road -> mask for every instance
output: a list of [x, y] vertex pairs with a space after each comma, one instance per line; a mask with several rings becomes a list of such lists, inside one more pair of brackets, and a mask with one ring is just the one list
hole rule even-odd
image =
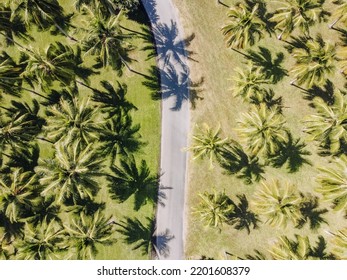
[[[165, 190], [166, 198], [164, 202], [166, 206], [158, 205], [156, 217], [157, 225], [157, 244], [160, 249], [159, 259], [179, 260], [184, 258], [184, 245], [185, 225], [184, 221], [185, 201], [186, 170], [187, 166], [187, 153], [181, 150], [188, 145], [187, 144], [190, 117], [188, 100], [189, 92], [187, 80], [188, 74], [187, 60], [184, 53], [183, 34], [178, 19], [178, 15], [176, 9], [170, 0], [142, 0], [144, 6], [150, 18], [154, 35], [157, 45], [157, 62], [161, 75], [161, 86], [163, 94], [162, 105], [161, 144], [161, 186], [171, 188]], [[157, 31], [162, 29], [162, 33]], [[163, 41], [168, 43], [163, 45]], [[172, 239], [168, 238], [171, 234]]]

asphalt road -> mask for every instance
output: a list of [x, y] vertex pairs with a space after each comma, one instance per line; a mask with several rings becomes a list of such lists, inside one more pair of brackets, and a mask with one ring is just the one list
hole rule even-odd
[[[165, 206], [159, 204], [157, 210], [157, 245], [159, 249], [159, 259], [167, 259], [178, 260], [184, 258], [184, 237], [185, 233], [184, 218], [187, 153], [181, 150], [187, 146], [187, 142], [189, 127], [189, 109], [188, 98], [189, 94], [187, 78], [189, 76], [186, 57], [184, 54], [183, 34], [179, 23], [176, 9], [170, 0], [142, 0], [144, 6], [150, 18], [155, 39], [157, 41], [158, 65], [161, 75], [161, 86], [163, 95], [162, 106], [161, 151], [161, 186], [171, 189], [164, 190], [166, 197], [163, 201]], [[168, 42], [163, 45], [162, 42]]]

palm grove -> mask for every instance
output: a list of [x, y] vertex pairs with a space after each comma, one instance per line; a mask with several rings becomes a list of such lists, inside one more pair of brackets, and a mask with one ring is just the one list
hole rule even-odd
[[[154, 205], [157, 201], [158, 176], [149, 167], [145, 160], [141, 161], [134, 156], [145, 144], [145, 139], [141, 139], [141, 127], [134, 122], [132, 117], [137, 108], [127, 97], [127, 85], [118, 81], [126, 68], [131, 71], [132, 53], [141, 52], [132, 43], [133, 38], [140, 34], [126, 29], [123, 21], [129, 13], [138, 11], [138, 1], [98, 0], [78, 0], [74, 2], [74, 10], [66, 10], [61, 0], [15, 0], [0, 3], [0, 35], [1, 39], [0, 74], [0, 248], [0, 259], [92, 259], [96, 257], [100, 248], [119, 242], [127, 242], [131, 248], [140, 248], [145, 257], [150, 254], [153, 246], [153, 223], [152, 214], [143, 223], [137, 218], [109, 216], [104, 209], [108, 207], [100, 198], [100, 191], [106, 191], [116, 204], [131, 200], [134, 211], [139, 211], [147, 202]], [[34, 47], [36, 36], [44, 36], [42, 47]], [[107, 70], [113, 80], [104, 80], [102, 76]], [[101, 82], [91, 84], [91, 80]]]
[[[225, 1], [215, 6], [225, 11], [225, 23], [221, 28], [226, 47], [243, 61], [242, 66], [231, 72], [231, 93], [235, 98], [248, 105], [248, 111], [240, 113], [233, 131], [223, 131], [222, 127], [213, 128], [212, 124], [198, 124], [193, 133], [191, 146], [187, 150], [191, 151], [194, 159], [209, 160], [210, 172], [218, 172], [237, 177], [246, 187], [254, 189], [249, 196], [242, 194], [242, 187], [233, 186], [240, 194], [229, 196], [225, 185], [225, 191], [207, 190], [199, 194], [200, 199], [192, 211], [206, 226], [221, 232], [228, 226], [255, 236], [265, 224], [273, 228], [276, 235], [277, 229], [287, 229], [288, 235], [274, 236], [267, 252], [253, 248], [254, 252], [235, 253], [231, 251], [224, 252], [226, 257], [242, 259], [347, 259], [347, 246], [346, 223], [335, 230], [329, 230], [328, 212], [331, 217], [347, 214], [346, 170], [347, 112], [346, 82], [347, 74], [347, 5], [345, 1], [334, 1], [328, 5], [325, 0], [285, 0], [277, 1], [247, 0], [243, 1]], [[279, 90], [285, 81], [290, 84], [294, 92], [299, 90], [302, 96], [295, 96], [297, 104], [303, 99], [313, 113], [307, 115], [305, 119], [296, 121], [300, 127], [293, 132], [287, 124], [286, 114], [291, 110]], [[308, 192], [302, 192], [300, 184], [290, 182], [291, 175], [308, 166], [314, 168], [317, 176], [312, 179], [316, 186]], [[270, 175], [280, 169], [289, 174], [279, 180]], [[324, 23], [328, 32], [323, 33], [315, 27]], [[272, 52], [267, 48], [270, 44], [278, 46], [279, 52]], [[314, 153], [322, 159], [316, 163], [309, 159]]]

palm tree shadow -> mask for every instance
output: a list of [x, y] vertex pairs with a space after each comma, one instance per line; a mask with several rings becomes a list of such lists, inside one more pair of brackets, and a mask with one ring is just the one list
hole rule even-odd
[[174, 106], [170, 109], [176, 111], [181, 109], [183, 102], [187, 100], [191, 103], [192, 109], [195, 109], [197, 100], [201, 100], [203, 99], [199, 94], [202, 90], [200, 89], [205, 79], [201, 78], [198, 82], [194, 82], [189, 78], [189, 74], [188, 70], [181, 72], [182, 73], [177, 72], [171, 64], [168, 64], [165, 70], [160, 70], [154, 66], [150, 71], [151, 73], [150, 78], [143, 82], [144, 85], [149, 88], [152, 92], [152, 99], [155, 100], [167, 99], [171, 97], [175, 98]]
[[275, 54], [275, 57], [272, 57], [272, 53], [267, 48], [260, 46], [258, 51], [249, 50], [248, 53], [247, 58], [251, 60], [255, 65], [260, 67], [263, 73], [267, 79], [271, 79], [274, 83], [278, 83], [280, 81], [286, 76], [288, 76], [288, 71], [284, 68], [281, 65], [284, 59], [284, 54], [281, 52]]
[[159, 17], [157, 12], [156, 1], [154, 0], [142, 0], [144, 1], [140, 1], [140, 8], [145, 7], [145, 11], [152, 24], [153, 25], [157, 24]]
[[168, 244], [174, 237], [170, 234], [168, 229], [163, 233], [156, 234], [156, 222], [155, 218], [146, 218], [147, 224], [145, 225], [136, 218], [127, 218], [119, 223], [114, 223], [120, 227], [120, 229], [116, 230], [124, 236], [124, 241], [128, 244], [134, 245], [133, 250], [141, 249], [143, 255], [147, 255], [150, 254], [152, 258], [159, 258], [159, 256], [169, 256], [170, 250]]
[[[333, 105], [335, 100], [334, 97], [334, 84], [329, 80], [328, 79], [324, 85], [325, 86], [319, 87], [315, 85], [311, 88], [306, 91], [303, 91], [305, 95], [304, 99], [312, 101], [315, 97], [320, 97], [323, 101], [329, 105]], [[314, 106], [311, 102], [310, 105], [311, 107], [315, 107]]]
[[307, 159], [304, 157], [312, 154], [306, 150], [306, 143], [302, 142], [300, 138], [294, 139], [291, 133], [287, 131], [287, 141], [283, 142], [278, 142], [278, 150], [273, 154], [269, 154], [269, 159], [273, 167], [279, 168], [285, 165], [289, 173], [294, 173], [298, 171], [304, 164], [311, 165], [313, 164]]
[[[170, 25], [158, 23], [153, 24], [151, 31], [145, 28], [141, 29], [144, 34], [142, 37], [147, 44], [141, 50], [149, 51], [148, 58], [149, 59], [156, 57], [159, 62], [163, 63], [164, 67], [165, 66], [170, 63], [175, 64], [179, 63], [183, 69], [186, 65], [185, 59], [188, 58], [189, 60], [196, 61], [192, 57], [195, 53], [186, 49], [191, 43], [195, 37], [195, 34], [193, 33], [189, 36], [183, 39], [179, 39], [178, 36], [179, 33], [177, 25], [174, 21], [171, 21]], [[153, 47], [153, 42], [155, 43], [155, 47]]]

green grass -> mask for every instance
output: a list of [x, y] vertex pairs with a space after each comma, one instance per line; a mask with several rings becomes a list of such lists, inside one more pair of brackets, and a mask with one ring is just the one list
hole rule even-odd
[[[146, 160], [153, 174], [157, 174], [159, 170], [160, 126], [160, 102], [152, 100], [150, 91], [142, 85], [145, 77], [131, 72], [124, 67], [124, 74], [120, 77], [109, 67], [105, 69], [100, 69], [100, 74], [91, 76], [90, 83], [92, 87], [101, 89], [100, 81], [105, 80], [116, 86], [118, 81], [127, 85], [127, 98], [139, 109], [132, 112], [133, 123], [141, 126], [140, 132], [142, 139], [146, 144], [135, 156], [138, 162], [142, 159]], [[111, 199], [109, 194], [106, 180], [100, 179], [98, 183], [101, 189], [96, 199], [106, 203], [105, 213], [107, 217], [112, 215], [114, 221], [118, 222], [125, 217], [137, 217], [140, 221], [145, 222], [145, 217], [152, 217], [154, 214], [154, 208], [152, 204], [148, 204], [144, 206], [138, 211], [133, 210], [133, 198], [121, 204]], [[124, 243], [120, 234], [116, 232], [114, 237], [118, 240], [114, 245], [106, 247], [98, 247], [99, 252], [96, 259], [148, 259], [149, 255], [142, 255], [140, 250], [132, 250], [133, 246]], [[128, 55], [134, 60], [130, 65], [134, 70], [147, 75], [148, 69], [156, 64], [155, 59], [146, 60], [148, 53], [141, 50], [145, 42], [140, 37], [134, 37], [131, 42], [135, 49]], [[65, 43], [74, 45], [75, 43], [69, 41], [62, 35], [53, 36], [46, 32], [39, 32], [35, 30], [31, 33], [36, 40], [29, 43], [23, 43], [27, 47], [44, 50], [51, 43], [58, 41]], [[129, 20], [124, 16], [122, 24], [126, 27], [139, 32], [146, 25], [135, 21]], [[50, 158], [54, 151], [50, 145], [44, 142], [40, 144], [40, 158]], [[59, 0], [59, 3], [64, 7], [65, 11], [73, 11], [73, 1], [67, 0]], [[14, 47], [6, 48], [6, 51], [15, 58], [19, 57], [18, 48]], [[73, 17], [73, 24], [79, 27], [84, 26], [80, 17], [77, 15]], [[79, 86], [80, 96], [91, 96], [90, 90]], [[29, 102], [36, 96], [25, 93], [19, 100]], [[90, 66], [95, 58], [91, 57], [84, 57], [85, 61], [85, 65]], [[5, 101], [1, 101], [3, 105], [8, 105], [11, 99], [6, 99]], [[41, 114], [43, 117], [45, 108], [41, 106]], [[71, 34], [79, 38], [80, 34]]]
[[[222, 138], [227, 136], [239, 142], [236, 131], [237, 121], [250, 106], [237, 98], [233, 97], [231, 89], [233, 85], [231, 79], [235, 74], [235, 69], [244, 67], [247, 63], [242, 56], [225, 47], [220, 29], [226, 20], [227, 8], [209, 0], [195, 1], [173, 0], [179, 11], [186, 36], [195, 33], [195, 38], [189, 48], [197, 54], [192, 57], [198, 61], [190, 64], [193, 81], [204, 77], [203, 91], [200, 95], [204, 98], [197, 103], [196, 109], [191, 112], [191, 126], [205, 122], [212, 128], [220, 124], [222, 132]], [[233, 227], [225, 225], [220, 233], [218, 229], [206, 228], [202, 223], [198, 215], [192, 214], [192, 210], [199, 202], [198, 193], [214, 189], [225, 192], [234, 200], [237, 194], [245, 194], [250, 201], [258, 183], [246, 186], [243, 181], [233, 176], [225, 175], [219, 166], [210, 171], [208, 162], [200, 160], [194, 161], [190, 159], [189, 164], [188, 193], [187, 201], [188, 209], [187, 241], [185, 251], [186, 258], [199, 258], [203, 255], [220, 259], [226, 258], [225, 251], [241, 257], [253, 253], [254, 248], [266, 253], [276, 237], [283, 235], [290, 237], [295, 234], [308, 235], [314, 239], [320, 234], [329, 239], [326, 229], [333, 231], [347, 225], [342, 213], [338, 213], [331, 211], [325, 216], [329, 222], [329, 226], [323, 224], [317, 232], [310, 231], [307, 225], [301, 230], [297, 229], [290, 225], [285, 229], [280, 229], [261, 224], [259, 229], [252, 230], [249, 236], [246, 231], [237, 231]], [[277, 97], [282, 96], [284, 108], [283, 112], [287, 126], [293, 134], [294, 138], [300, 138], [306, 141], [307, 135], [302, 132], [302, 119], [315, 111], [309, 106], [309, 101], [303, 99], [303, 93], [289, 84], [293, 77], [286, 77], [278, 85], [272, 86]], [[313, 154], [307, 158], [312, 162], [312, 166], [305, 165], [297, 173], [289, 174], [284, 167], [277, 169], [266, 167], [265, 180], [270, 181], [274, 179], [295, 183], [302, 192], [312, 192], [317, 185], [314, 179], [318, 172], [316, 167], [327, 164], [329, 158], [324, 158], [317, 155], [316, 144], [305, 141], [308, 149]], [[272, 54], [282, 51], [285, 55], [284, 66], [288, 71], [295, 62], [284, 48], [284, 43], [274, 38], [265, 37], [252, 49], [257, 49], [257, 46], [264, 46], [270, 50]], [[313, 34], [319, 31], [328, 40], [336, 40], [337, 32], [328, 29], [328, 23], [322, 23], [311, 29]], [[342, 88], [345, 81], [343, 77], [337, 73], [333, 80], [336, 88]], [[224, 0], [225, 4], [234, 4], [239, 1]], [[329, 204], [321, 203], [320, 206], [329, 209]], [[266, 0], [269, 8], [274, 9], [273, 4]], [[327, 4], [326, 9], [330, 10], [333, 4]]]

